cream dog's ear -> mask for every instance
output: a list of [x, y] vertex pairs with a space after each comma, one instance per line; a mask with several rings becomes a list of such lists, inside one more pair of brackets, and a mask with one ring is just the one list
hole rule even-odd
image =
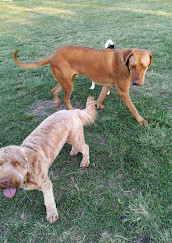
[[129, 59], [133, 54], [133, 50], [131, 49], [127, 49], [124, 55], [124, 63], [127, 64], [129, 60]]

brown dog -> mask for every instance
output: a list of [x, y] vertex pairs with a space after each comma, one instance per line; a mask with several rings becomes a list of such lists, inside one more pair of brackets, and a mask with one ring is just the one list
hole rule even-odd
[[65, 143], [68, 143], [72, 145], [72, 149], [70, 153], [71, 156], [77, 155], [80, 151], [83, 155], [80, 167], [89, 167], [89, 146], [85, 144], [83, 126], [84, 125], [94, 122], [96, 115], [95, 103], [92, 97], [87, 98], [86, 110], [81, 110], [77, 109], [70, 111], [63, 110], [53, 114], [46, 119], [26, 138], [20, 146], [8, 146], [0, 149], [0, 189], [4, 191], [4, 195], [9, 198], [13, 197], [18, 189], [21, 188], [28, 190], [36, 189], [42, 191], [44, 196], [44, 201], [47, 212], [47, 219], [52, 223], [57, 220], [58, 216], [53, 193], [52, 183], [48, 175], [48, 169], [58, 155]]
[[14, 59], [17, 65], [23, 68], [31, 69], [48, 64], [51, 66], [53, 75], [59, 84], [52, 91], [55, 101], [57, 107], [60, 103], [58, 96], [59, 92], [63, 89], [65, 94], [64, 101], [69, 109], [73, 109], [70, 103], [70, 99], [73, 89], [73, 80], [79, 73], [86, 76], [97, 84], [102, 85], [103, 87], [99, 97], [97, 105], [99, 109], [104, 109], [102, 103], [106, 96], [108, 91], [115, 85], [117, 88], [117, 92], [129, 109], [139, 124], [147, 125], [147, 121], [142, 118], [133, 104], [129, 96], [129, 89], [131, 82], [135, 85], [143, 85], [145, 73], [152, 61], [152, 55], [150, 51], [138, 49], [123, 49], [119, 50], [103, 49], [100, 50], [76, 46], [63, 46], [58, 49], [49, 57], [32, 64], [22, 64], [17, 58], [18, 49], [14, 54]]

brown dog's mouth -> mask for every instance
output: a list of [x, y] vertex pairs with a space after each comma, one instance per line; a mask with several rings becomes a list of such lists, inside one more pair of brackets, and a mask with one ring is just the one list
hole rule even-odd
[[4, 189], [4, 196], [5, 196], [9, 198], [15, 197], [14, 196], [17, 190], [17, 188], [13, 186], [9, 187]]

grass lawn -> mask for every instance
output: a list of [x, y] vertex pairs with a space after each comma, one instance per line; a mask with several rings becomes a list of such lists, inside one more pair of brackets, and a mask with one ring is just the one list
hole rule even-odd
[[[34, 70], [25, 70], [16, 66], [13, 60], [13, 53], [16, 48], [20, 49], [19, 55], [21, 60], [27, 62], [35, 61], [48, 56], [60, 46], [70, 44], [98, 48], [103, 48], [107, 39], [111, 38], [114, 42], [117, 49], [126, 48], [136, 48], [152, 50], [153, 62], [147, 72], [144, 87], [131, 87], [130, 95], [141, 116], [150, 122], [148, 126], [140, 126], [133, 117], [114, 89], [104, 102], [105, 110], [98, 111], [97, 120], [93, 125], [85, 127], [85, 136], [86, 142], [90, 147], [90, 167], [86, 169], [79, 169], [81, 155], [70, 157], [69, 152], [71, 148], [66, 144], [50, 169], [49, 174], [53, 182], [55, 199], [60, 218], [53, 224], [47, 222], [42, 192], [19, 190], [13, 199], [7, 199], [0, 191], [0, 242], [11, 243], [19, 242], [80, 243], [96, 242], [103, 243], [147, 243], [151, 242], [170, 243], [172, 238], [172, 207], [171, 144], [171, 129], [172, 65], [171, 61], [172, 51], [171, 41], [172, 37], [172, 7], [171, 0], [80, 0], [41, 0], [13, 0], [13, 2], [0, 2], [0, 147], [13, 144], [20, 145], [24, 138], [46, 117], [56, 110], [50, 90], [56, 85], [48, 65]], [[88, 96], [92, 95], [97, 99], [102, 87], [97, 85], [95, 91], [89, 90], [91, 83], [86, 77], [80, 76], [76, 80], [71, 102], [74, 107], [84, 107]], [[60, 109], [65, 107], [62, 102]], [[63, 101], [63, 91], [60, 96]]]

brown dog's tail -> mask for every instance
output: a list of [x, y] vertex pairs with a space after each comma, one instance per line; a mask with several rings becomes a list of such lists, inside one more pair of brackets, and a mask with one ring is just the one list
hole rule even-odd
[[43, 59], [34, 63], [30, 64], [21, 63], [17, 58], [17, 54], [19, 51], [20, 50], [16, 49], [13, 55], [14, 60], [17, 65], [23, 68], [27, 69], [31, 69], [35, 68], [40, 67], [49, 63], [50, 63], [50, 57]]
[[95, 108], [96, 101], [95, 103], [93, 96], [92, 98], [91, 96], [87, 98], [86, 108], [84, 110], [80, 110], [79, 116], [83, 123], [83, 125], [86, 125], [94, 122], [96, 118], [96, 106]]

